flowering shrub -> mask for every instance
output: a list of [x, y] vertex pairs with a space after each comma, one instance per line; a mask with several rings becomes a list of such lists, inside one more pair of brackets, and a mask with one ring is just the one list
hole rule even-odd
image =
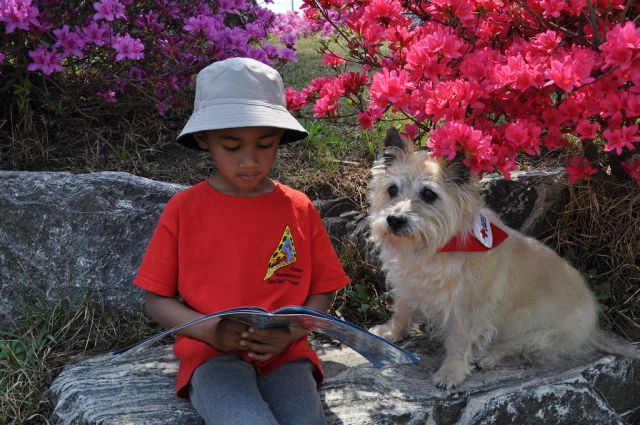
[[[333, 25], [326, 21], [311, 20], [294, 10], [290, 10], [284, 13], [277, 13], [270, 29], [271, 33], [278, 36], [281, 43], [286, 46], [293, 46], [300, 37], [308, 37], [314, 35], [318, 35], [326, 39], [333, 34]], [[334, 24], [342, 22], [336, 11], [328, 11], [332, 23]]]
[[566, 167], [571, 183], [589, 179], [600, 170], [609, 167], [617, 177], [626, 172], [640, 184], [640, 158], [633, 155], [640, 140], [638, 125], [640, 114], [640, 28], [636, 25], [640, 11], [640, 3], [621, 0], [434, 0], [429, 1], [397, 0], [305, 0], [306, 15], [313, 20], [334, 24], [333, 16], [342, 16], [346, 25], [336, 25], [336, 44], [324, 44], [324, 63], [335, 70], [335, 76], [318, 78], [302, 91], [288, 90], [287, 99], [291, 108], [300, 109], [312, 104], [315, 117], [339, 116], [343, 97], [358, 108], [360, 123], [364, 129], [383, 119], [404, 119], [404, 134], [411, 138], [423, 138], [435, 155], [452, 159], [458, 156], [476, 173], [498, 170], [508, 177], [515, 167], [518, 154], [538, 155], [545, 151], [562, 149], [572, 154]]
[[[211, 62], [234, 56], [247, 56], [268, 63], [295, 59], [295, 53], [290, 47], [280, 47], [267, 42], [268, 29], [273, 22], [274, 14], [249, 0], [188, 1], [182, 0], [100, 0], [93, 2], [63, 2], [59, 0], [0, 0], [0, 33], [4, 33], [0, 47], [0, 78], [9, 83], [26, 78], [26, 72], [42, 74], [55, 82], [54, 86], [79, 102], [98, 98], [110, 102], [116, 102], [127, 93], [138, 104], [147, 102], [162, 114], [174, 108], [179, 109], [190, 104], [189, 96], [185, 96], [185, 88], [192, 87], [192, 75]], [[11, 85], [0, 84], [6, 88]]]

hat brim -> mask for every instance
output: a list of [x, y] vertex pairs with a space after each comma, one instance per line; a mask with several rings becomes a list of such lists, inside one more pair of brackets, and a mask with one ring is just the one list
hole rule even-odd
[[306, 138], [309, 134], [292, 115], [285, 109], [250, 103], [233, 103], [231, 104], [215, 104], [200, 108], [194, 112], [177, 138], [177, 142], [188, 148], [202, 151], [192, 134], [202, 131], [246, 127], [271, 127], [285, 129], [280, 144], [288, 144]]

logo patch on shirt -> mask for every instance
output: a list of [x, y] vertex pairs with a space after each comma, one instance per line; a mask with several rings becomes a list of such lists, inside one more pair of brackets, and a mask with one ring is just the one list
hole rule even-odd
[[277, 270], [283, 267], [290, 265], [296, 261], [296, 253], [295, 246], [289, 226], [286, 226], [277, 248], [270, 258], [267, 272], [263, 280], [269, 280]]

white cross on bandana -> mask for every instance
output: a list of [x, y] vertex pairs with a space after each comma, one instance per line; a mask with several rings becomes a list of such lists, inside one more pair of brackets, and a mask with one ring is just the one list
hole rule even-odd
[[475, 238], [487, 248], [492, 248], [493, 244], [493, 236], [489, 219], [480, 213], [476, 213], [474, 216], [473, 229], [473, 234]]

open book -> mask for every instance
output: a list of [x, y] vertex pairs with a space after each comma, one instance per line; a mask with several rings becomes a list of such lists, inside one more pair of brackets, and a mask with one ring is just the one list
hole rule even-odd
[[297, 306], [288, 306], [276, 310], [271, 313], [259, 307], [242, 307], [229, 309], [206, 315], [194, 320], [159, 333], [130, 346], [112, 353], [116, 356], [125, 356], [149, 346], [158, 340], [181, 329], [212, 318], [224, 316], [226, 318], [239, 321], [258, 328], [295, 326], [311, 331], [319, 332], [330, 338], [348, 346], [368, 360], [375, 367], [397, 364], [410, 364], [418, 362], [418, 357], [387, 340], [371, 333], [367, 330], [314, 309]]

